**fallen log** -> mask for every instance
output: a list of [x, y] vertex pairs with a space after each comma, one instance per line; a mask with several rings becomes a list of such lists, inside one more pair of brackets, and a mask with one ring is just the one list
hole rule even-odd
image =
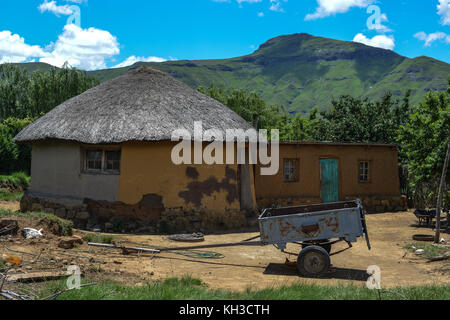
[[450, 260], [450, 252], [448, 252], [443, 255], [430, 258], [429, 257], [429, 262], [442, 261], [446, 260]]
[[108, 248], [112, 248], [121, 249], [127, 251], [143, 252], [158, 253], [160, 252], [160, 250], [144, 248], [131, 247], [116, 245], [107, 244], [93, 243], [88, 243], [89, 246], [101, 247]]
[[60, 271], [62, 272], [42, 272], [18, 274], [8, 275], [6, 278], [7, 281], [14, 282], [24, 282], [22, 283], [31, 282], [37, 282], [42, 281], [53, 280], [61, 278], [68, 275], [67, 274], [66, 272]]

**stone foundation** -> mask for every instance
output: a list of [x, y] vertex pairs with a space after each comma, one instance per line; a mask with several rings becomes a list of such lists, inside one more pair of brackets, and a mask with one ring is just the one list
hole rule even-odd
[[234, 231], [256, 229], [258, 224], [257, 219], [259, 212], [246, 212], [235, 210], [226, 210], [222, 212], [211, 211], [204, 208], [199, 208], [195, 210], [186, 210], [182, 208], [163, 208], [157, 198], [146, 198], [138, 204], [130, 205], [119, 202], [115, 203], [85, 199], [81, 202], [68, 199], [54, 198], [25, 194], [20, 203], [22, 212], [45, 212], [53, 214], [59, 217], [73, 221], [76, 228], [90, 230], [97, 230], [105, 232], [157, 233], [176, 233]]
[[367, 213], [373, 213], [396, 212], [407, 211], [408, 209], [407, 200], [406, 196], [389, 196], [376, 195], [372, 196], [363, 196], [359, 197], [351, 196], [346, 197], [345, 200], [354, 200], [359, 198], [362, 202], [363, 206]]
[[321, 199], [313, 197], [288, 197], [286, 198], [267, 198], [257, 199], [257, 204], [259, 208], [264, 208], [285, 207], [289, 207], [305, 205], [317, 204], [321, 204]]
[[[46, 197], [25, 193], [20, 203], [22, 212], [37, 212], [44, 211], [65, 219], [73, 221], [76, 228], [109, 232], [158, 233], [174, 233], [236, 231], [242, 230], [257, 229], [259, 212], [255, 211], [247, 212], [235, 210], [226, 210], [218, 212], [200, 208], [193, 210], [187, 210], [181, 207], [177, 208], [164, 208], [156, 195], [148, 195], [139, 203], [135, 205], [130, 205], [119, 202], [114, 203], [101, 201]], [[359, 197], [347, 196], [345, 201], [360, 198], [367, 213], [376, 213], [402, 211], [407, 211], [406, 196], [363, 196]], [[258, 199], [259, 208], [284, 207], [322, 203], [319, 198], [295, 197], [297, 198], [273, 199]]]
[[[372, 196], [345, 196], [344, 201], [360, 199], [367, 213], [375, 213], [394, 212], [405, 211], [408, 209], [406, 196], [401, 196], [376, 195]], [[274, 199], [257, 199], [257, 201], [259, 208], [284, 207], [299, 206], [304, 205], [319, 204], [321, 203], [321, 199], [317, 197], [288, 197], [290, 198]]]

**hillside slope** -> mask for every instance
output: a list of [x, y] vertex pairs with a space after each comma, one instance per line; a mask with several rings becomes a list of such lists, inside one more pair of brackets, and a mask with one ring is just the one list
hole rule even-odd
[[[174, 61], [159, 63], [138, 63], [129, 67], [88, 72], [103, 81], [111, 79], [141, 65], [148, 65], [166, 72], [192, 87], [207, 86], [211, 84], [236, 88], [242, 88], [259, 93], [265, 100], [271, 103], [284, 105], [290, 112], [306, 112], [316, 106], [322, 109], [329, 108], [332, 97], [348, 94], [358, 97], [366, 97], [376, 98], [382, 96], [388, 90], [398, 97], [402, 97], [408, 89], [412, 90], [411, 102], [418, 103], [422, 98], [424, 93], [430, 90], [445, 90], [450, 72], [450, 64], [427, 57], [411, 59], [401, 56], [392, 51], [368, 46], [359, 43], [342, 41], [313, 36], [303, 33], [276, 37], [263, 44], [252, 54], [241, 57], [220, 60]], [[39, 68], [49, 68], [40, 64]]]

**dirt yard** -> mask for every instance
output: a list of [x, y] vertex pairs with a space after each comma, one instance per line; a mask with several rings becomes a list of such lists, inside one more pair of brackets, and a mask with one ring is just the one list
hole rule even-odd
[[20, 203], [17, 201], [0, 201], [0, 209], [15, 211], [21, 210], [20, 209]]
[[[131, 255], [123, 255], [121, 250], [88, 247], [87, 243], [68, 250], [58, 248], [59, 237], [48, 233], [42, 239], [25, 240], [19, 235], [13, 238], [0, 240], [0, 254], [15, 254], [27, 261], [34, 260], [41, 251], [40, 262], [14, 270], [18, 273], [42, 271], [62, 271], [70, 264], [80, 265], [85, 276], [94, 279], [111, 279], [132, 285], [139, 285], [149, 281], [187, 275], [202, 279], [212, 288], [235, 290], [244, 290], [248, 288], [260, 288], [301, 282], [328, 285], [346, 284], [365, 285], [367, 266], [378, 265], [382, 271], [382, 286], [386, 288], [430, 284], [450, 284], [450, 262], [427, 263], [426, 260], [405, 249], [406, 245], [413, 243], [412, 234], [434, 234], [431, 229], [419, 228], [415, 227], [416, 219], [410, 211], [401, 213], [389, 213], [367, 216], [367, 223], [372, 246], [372, 251], [368, 250], [365, 242], [362, 238], [349, 250], [332, 257], [333, 267], [324, 279], [309, 279], [300, 277], [295, 267], [285, 265], [286, 257], [295, 263], [296, 257], [282, 253], [272, 246], [258, 247], [237, 247], [213, 249], [213, 251], [224, 255], [223, 259], [199, 259], [173, 253]], [[157, 247], [176, 247], [189, 245], [168, 240], [167, 236], [147, 235], [113, 235], [116, 241], [123, 245]], [[206, 235], [206, 241], [200, 244], [210, 244], [241, 241], [257, 235], [257, 233], [241, 233], [237, 234]], [[345, 242], [333, 246], [333, 252], [346, 247]], [[299, 252], [299, 247], [291, 244], [286, 251]], [[32, 225], [31, 221], [20, 221], [21, 228], [27, 223]], [[82, 236], [86, 233], [76, 230], [75, 235]], [[443, 237], [450, 242], [450, 236], [444, 233]]]

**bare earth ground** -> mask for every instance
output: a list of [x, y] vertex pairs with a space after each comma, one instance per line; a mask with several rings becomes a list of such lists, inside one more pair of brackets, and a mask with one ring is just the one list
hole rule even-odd
[[[19, 236], [6, 240], [0, 240], [0, 254], [16, 254], [28, 262], [37, 257], [22, 252], [37, 254], [42, 251], [39, 262], [13, 271], [18, 273], [54, 270], [59, 271], [65, 270], [68, 264], [80, 265], [85, 276], [96, 280], [111, 279], [132, 285], [141, 285], [148, 281], [188, 275], [201, 279], [211, 287], [239, 291], [249, 288], [257, 289], [302, 282], [323, 285], [351, 284], [364, 286], [367, 278], [366, 269], [372, 265], [380, 266], [382, 273], [382, 286], [386, 288], [432, 284], [450, 284], [450, 265], [449, 261], [428, 263], [403, 247], [414, 242], [411, 237], [415, 234], [434, 234], [431, 229], [415, 227], [416, 219], [410, 211], [401, 213], [389, 213], [367, 216], [367, 223], [372, 246], [372, 251], [368, 250], [364, 239], [360, 238], [353, 248], [331, 258], [333, 266], [328, 276], [321, 279], [309, 279], [300, 277], [295, 267], [285, 266], [286, 257], [295, 262], [297, 257], [284, 254], [272, 246], [217, 248], [212, 251], [225, 255], [223, 259], [196, 259], [173, 253], [123, 255], [121, 250], [88, 247], [86, 243], [73, 249], [65, 250], [57, 247], [59, 237], [47, 233], [43, 239], [25, 240]], [[134, 246], [176, 247], [191, 245], [168, 240], [167, 236], [151, 235], [113, 235], [120, 244]], [[207, 235], [206, 241], [199, 244], [210, 244], [241, 241], [259, 235], [256, 233], [241, 233], [237, 234]], [[345, 242], [333, 246], [333, 252], [346, 247]], [[298, 252], [300, 248], [296, 245], [289, 245], [287, 251]], [[33, 225], [33, 221], [20, 221], [20, 227]], [[449, 242], [450, 236], [444, 233], [443, 237]], [[82, 236], [83, 232], [77, 230], [74, 234]], [[5, 208], [4, 203], [0, 203], [0, 208]]]
[[20, 203], [17, 201], [0, 201], [0, 209], [15, 211], [21, 210], [20, 209]]

